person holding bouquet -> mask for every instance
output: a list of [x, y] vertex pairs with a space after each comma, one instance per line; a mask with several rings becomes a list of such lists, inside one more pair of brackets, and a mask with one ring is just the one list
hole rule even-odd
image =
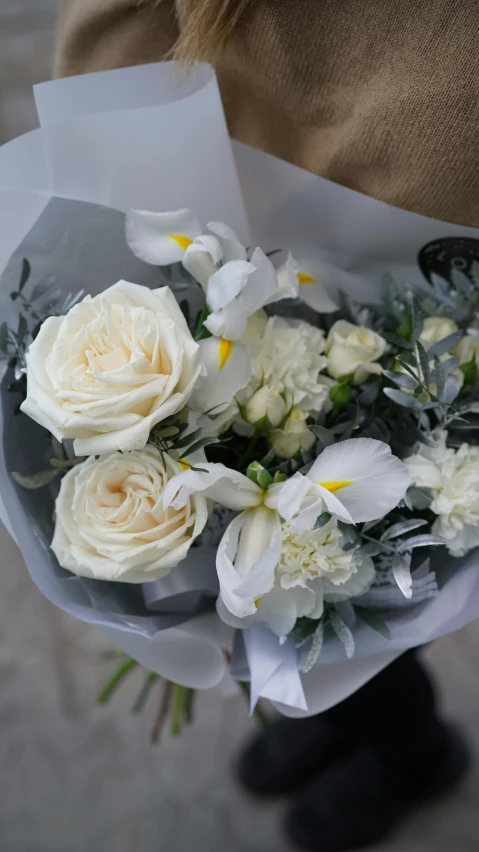
[[[65, 76], [177, 57], [187, 65], [199, 58], [215, 64], [231, 136], [357, 191], [408, 210], [463, 225], [479, 227], [479, 173], [477, 169], [478, 95], [479, 63], [476, 46], [479, 10], [474, 0], [386, 0], [368, 5], [356, 0], [341, 4], [331, 0], [162, 0], [61, 0], [55, 74]], [[285, 824], [290, 838], [305, 849], [344, 850], [374, 844], [404, 815], [420, 802], [453, 786], [462, 776], [468, 764], [468, 751], [460, 734], [438, 717], [434, 689], [414, 650], [403, 655], [343, 703], [317, 717], [299, 721], [282, 720], [270, 726], [242, 755], [238, 772], [245, 786], [259, 794], [294, 794]]]

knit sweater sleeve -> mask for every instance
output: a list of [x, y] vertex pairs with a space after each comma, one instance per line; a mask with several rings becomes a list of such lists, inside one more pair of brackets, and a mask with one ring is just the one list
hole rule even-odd
[[67, 76], [162, 60], [173, 46], [178, 34], [174, 0], [60, 0], [60, 5], [54, 66], [54, 76]]

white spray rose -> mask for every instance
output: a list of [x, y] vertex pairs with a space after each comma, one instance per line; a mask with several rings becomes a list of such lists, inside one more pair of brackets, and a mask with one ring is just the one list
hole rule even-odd
[[293, 407], [282, 429], [275, 429], [270, 434], [272, 446], [278, 457], [286, 459], [292, 458], [302, 449], [306, 451], [310, 450], [316, 441], [316, 437], [306, 424], [307, 417], [307, 413], [297, 407]]
[[423, 328], [420, 337], [420, 342], [424, 345], [426, 349], [431, 345], [440, 341], [458, 331], [458, 326], [454, 321], [447, 317], [434, 317], [427, 317], [424, 321]]
[[27, 398], [21, 407], [23, 411], [54, 434], [57, 439], [74, 438], [74, 450], [77, 455], [99, 454], [116, 450], [129, 450], [144, 447], [153, 426], [181, 409], [189, 398], [202, 368], [198, 344], [193, 340], [177, 302], [168, 286], [152, 291], [146, 287], [121, 281], [94, 298], [88, 296], [64, 316], [47, 318], [27, 355]]
[[286, 405], [284, 400], [277, 388], [267, 385], [263, 385], [260, 389], [255, 392], [246, 405], [246, 418], [248, 422], [253, 424], [267, 416], [270, 426], [274, 427], [278, 426], [284, 418], [286, 413]]
[[453, 354], [459, 357], [461, 365], [469, 363], [473, 361], [479, 366], [479, 335], [466, 334], [462, 338], [457, 346], [453, 349]]
[[366, 381], [373, 374], [380, 375], [383, 369], [377, 362], [385, 352], [387, 345], [385, 340], [377, 333], [365, 327], [355, 325], [344, 320], [339, 320], [332, 327], [328, 335], [325, 350], [329, 360], [328, 367], [329, 375], [337, 379], [354, 373], [353, 384], [358, 385]]
[[165, 576], [185, 558], [192, 543], [204, 528], [208, 515], [206, 498], [192, 494], [182, 509], [163, 508], [163, 492], [170, 479], [182, 470], [180, 464], [165, 456], [166, 470], [157, 450], [149, 445], [142, 450], [125, 453], [111, 453], [96, 459], [92, 457], [71, 469], [63, 479], [56, 503], [56, 526], [51, 546], [61, 566], [77, 575], [103, 580], [133, 583], [150, 582]]
[[262, 383], [273, 387], [286, 397], [286, 406], [298, 405], [307, 412], [318, 412], [329, 405], [328, 395], [331, 382], [328, 378], [319, 374], [328, 363], [323, 354], [325, 343], [324, 333], [319, 329], [303, 321], [290, 321], [278, 316], [267, 318], [265, 312], [261, 311], [251, 317], [242, 342], [251, 361], [252, 377], [248, 385], [236, 395], [241, 403], [246, 404]]
[[479, 546], [479, 447], [463, 444], [456, 450], [446, 447], [447, 432], [442, 432], [435, 447], [421, 446], [418, 453], [405, 460], [414, 483], [420, 488], [427, 488], [432, 495], [431, 510], [438, 516], [432, 528], [434, 533], [447, 539], [449, 552], [455, 556], [462, 556], [474, 547]]

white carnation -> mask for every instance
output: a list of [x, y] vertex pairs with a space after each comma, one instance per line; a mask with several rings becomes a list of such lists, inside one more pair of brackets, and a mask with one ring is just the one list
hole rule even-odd
[[248, 385], [238, 396], [241, 402], [249, 400], [261, 384], [265, 384], [284, 394], [287, 406], [298, 405], [306, 412], [320, 412], [329, 402], [328, 392], [333, 382], [319, 373], [327, 366], [328, 360], [323, 354], [325, 346], [325, 337], [323, 331], [303, 321], [289, 321], [277, 315], [266, 319], [264, 312], [260, 312], [251, 318], [247, 331], [242, 342], [251, 361], [252, 378]]
[[433, 532], [447, 539], [449, 552], [455, 556], [462, 556], [474, 547], [479, 546], [479, 447], [464, 443], [456, 450], [446, 447], [447, 433], [443, 430], [435, 447], [421, 446], [418, 453], [406, 460], [413, 481], [418, 487], [428, 489], [432, 495], [431, 510], [438, 516], [433, 526]]

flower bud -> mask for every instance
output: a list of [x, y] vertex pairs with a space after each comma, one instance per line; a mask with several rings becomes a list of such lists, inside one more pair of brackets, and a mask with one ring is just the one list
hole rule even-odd
[[271, 427], [276, 427], [282, 421], [286, 413], [286, 405], [284, 400], [277, 389], [264, 384], [260, 389], [255, 392], [246, 405], [246, 419], [251, 423], [256, 423], [266, 417]]
[[347, 384], [336, 384], [330, 389], [329, 394], [329, 398], [333, 404], [337, 407], [342, 407], [348, 403], [351, 399], [352, 394], [350, 389]]
[[296, 407], [292, 409], [283, 429], [275, 429], [270, 435], [272, 446], [278, 457], [286, 459], [293, 458], [301, 449], [307, 451], [314, 445], [316, 438], [306, 425], [307, 413]]

